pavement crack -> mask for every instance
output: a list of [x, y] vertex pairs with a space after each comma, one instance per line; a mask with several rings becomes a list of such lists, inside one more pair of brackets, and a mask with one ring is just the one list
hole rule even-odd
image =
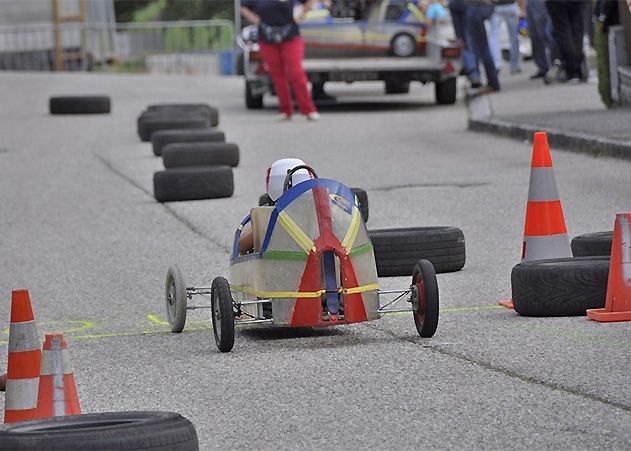
[[[188, 219], [181, 215], [173, 208], [169, 205], [164, 203], [159, 203], [162, 207], [178, 221], [195, 234], [200, 237], [223, 250], [230, 255], [232, 249], [224, 243], [214, 239], [208, 235], [201, 229], [189, 221]], [[109, 170], [123, 179], [153, 199], [155, 195], [131, 178], [116, 168], [111, 162], [95, 152], [96, 158], [104, 164]]]
[[589, 400], [601, 403], [607, 406], [617, 408], [627, 412], [631, 412], [631, 406], [618, 402], [609, 400], [593, 394], [586, 393], [578, 389], [569, 387], [554, 383], [540, 380], [534, 377], [528, 376], [506, 368], [497, 366], [481, 360], [477, 360], [458, 352], [449, 350], [436, 345], [421, 343], [411, 338], [401, 337], [392, 331], [384, 329], [374, 324], [368, 323], [365, 326], [373, 329], [391, 336], [397, 339], [421, 346], [433, 352], [456, 359], [511, 378], [527, 383], [541, 386], [549, 389], [563, 392]]

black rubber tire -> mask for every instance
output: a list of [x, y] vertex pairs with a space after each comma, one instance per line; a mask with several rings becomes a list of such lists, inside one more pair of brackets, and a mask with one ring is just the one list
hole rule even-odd
[[385, 94], [404, 94], [409, 93], [410, 87], [410, 82], [408, 81], [400, 82], [402, 81], [385, 81]]
[[605, 232], [599, 232], [580, 235], [574, 238], [571, 242], [571, 246], [574, 257], [591, 256], [610, 256], [613, 236], [613, 231], [607, 231]]
[[368, 230], [369, 236], [373, 244], [378, 274], [380, 277], [391, 276], [411, 276], [419, 258], [429, 260], [433, 265], [437, 273], [453, 272], [462, 269], [466, 260], [464, 235], [461, 229], [454, 227], [440, 226], [420, 227], [392, 229]]
[[435, 82], [435, 95], [436, 103], [440, 105], [454, 104], [456, 102], [457, 86], [456, 81], [456, 77], [452, 77], [440, 82]]
[[439, 293], [435, 270], [432, 264], [427, 260], [421, 259], [415, 265], [412, 277], [412, 286], [418, 291], [412, 296], [413, 313], [414, 319], [418, 334], [422, 337], [427, 338], [432, 337], [435, 333], [438, 325], [439, 315]]
[[567, 258], [529, 261], [520, 263], [514, 267], [511, 274], [512, 300], [516, 312], [525, 316], [585, 316], [587, 309], [604, 307], [605, 303], [609, 266], [609, 257], [579, 257], [577, 258]]
[[232, 297], [228, 281], [222, 277], [218, 277], [213, 280], [211, 287], [211, 303], [213, 332], [218, 349], [222, 352], [227, 352], [231, 351], [234, 345], [234, 339], [235, 323]]
[[210, 127], [210, 121], [205, 115], [197, 113], [171, 114], [165, 114], [160, 113], [156, 114], [144, 114], [139, 117], [137, 123], [137, 129], [140, 139], [144, 142], [150, 141], [153, 133], [161, 130], [182, 129], [206, 129]]
[[226, 166], [207, 166], [203, 167], [174, 168], [154, 173], [154, 196], [158, 202], [194, 200], [231, 197], [234, 191], [232, 167]]
[[207, 116], [210, 122], [210, 126], [215, 127], [219, 124], [219, 110], [216, 108], [206, 104], [200, 103], [177, 103], [173, 104], [159, 104], [149, 105], [147, 109], [148, 114], [168, 114], [172, 115], [180, 112], [197, 113]]
[[168, 268], [165, 284], [165, 301], [167, 317], [172, 333], [180, 333], [184, 328], [186, 320], [187, 310], [187, 295], [186, 288], [180, 268], [176, 265]]
[[49, 108], [50, 114], [56, 115], [59, 114], [106, 114], [111, 112], [111, 102], [110, 97], [106, 96], [57, 96], [49, 98]]
[[361, 211], [364, 220], [364, 224], [368, 222], [369, 214], [369, 208], [368, 197], [366, 191], [360, 188], [351, 188], [352, 191], [358, 199], [360, 211]]
[[268, 194], [266, 193], [259, 197], [259, 201], [258, 206], [272, 205], [272, 202]]
[[146, 451], [189, 450], [199, 450], [197, 435], [193, 423], [176, 412], [139, 411], [137, 412], [114, 412], [63, 416], [6, 424], [0, 427], [0, 450], [62, 450], [66, 451], [85, 450], [141, 450]]
[[162, 155], [165, 168], [202, 166], [219, 165], [225, 165], [235, 167], [239, 165], [239, 149], [238, 145], [231, 143], [194, 142], [190, 143], [174, 143], [168, 144], [162, 148]]
[[253, 95], [251, 89], [251, 84], [246, 81], [245, 84], [245, 104], [247, 109], [263, 109], [263, 95]]
[[225, 133], [219, 130], [206, 128], [202, 129], [188, 129], [178, 129], [162, 130], [154, 132], [151, 137], [152, 148], [155, 156], [161, 156], [163, 147], [169, 144], [176, 143], [209, 142], [225, 142]]

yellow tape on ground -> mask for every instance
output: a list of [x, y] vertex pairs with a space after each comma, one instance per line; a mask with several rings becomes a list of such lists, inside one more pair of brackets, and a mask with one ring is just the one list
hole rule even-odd
[[319, 297], [326, 292], [325, 290], [321, 290], [313, 292], [283, 292], [261, 291], [256, 290], [246, 287], [231, 285], [230, 287], [232, 290], [252, 295], [257, 297], [264, 298], [308, 298]]
[[303, 250], [308, 253], [316, 250], [314, 243], [300, 228], [289, 216], [284, 210], [278, 216], [279, 221], [283, 227], [288, 233], [299, 245]]
[[345, 249], [347, 254], [349, 254], [355, 241], [359, 229], [360, 219], [360, 214], [359, 210], [355, 204], [353, 207], [351, 221], [349, 228], [341, 244]]

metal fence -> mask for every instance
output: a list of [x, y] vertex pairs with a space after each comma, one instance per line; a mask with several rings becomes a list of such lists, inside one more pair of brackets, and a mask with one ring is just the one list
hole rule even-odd
[[51, 24], [40, 24], [0, 27], [0, 70], [55, 70], [55, 32], [61, 49], [64, 70], [141, 71], [176, 73], [205, 73], [222, 71], [222, 57], [225, 66], [232, 53], [234, 31], [233, 22], [226, 20], [203, 20], [199, 21], [181, 21], [109, 24], [64, 23], [57, 29]]

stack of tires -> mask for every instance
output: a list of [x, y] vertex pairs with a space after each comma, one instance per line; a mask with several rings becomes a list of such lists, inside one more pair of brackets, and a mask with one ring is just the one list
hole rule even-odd
[[571, 242], [573, 257], [542, 260], [523, 261], [514, 267], [511, 274], [512, 300], [516, 312], [524, 316], [548, 317], [557, 316], [586, 316], [586, 310], [604, 307], [605, 303], [608, 279], [611, 248], [613, 231], [584, 234], [576, 237]]
[[226, 143], [225, 134], [216, 128], [219, 122], [219, 114], [217, 109], [205, 104], [163, 104], [149, 106], [138, 118], [138, 134], [143, 141], [151, 141], [154, 156], [162, 156], [165, 170], [154, 173], [154, 195], [157, 201], [164, 202], [231, 197], [234, 191], [232, 167], [236, 167], [239, 162], [239, 147], [233, 143]]

